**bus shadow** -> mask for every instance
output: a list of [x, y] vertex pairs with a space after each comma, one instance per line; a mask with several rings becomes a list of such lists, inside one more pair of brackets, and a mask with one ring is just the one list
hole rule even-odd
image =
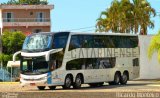
[[[146, 84], [128, 84], [126, 85], [106, 85], [93, 87], [88, 86], [79, 88], [82, 90], [86, 90], [99, 89], [107, 89], [120, 88], [130, 87], [135, 86], [135, 87], [138, 86], [136, 87], [148, 85]], [[73, 89], [76, 90], [80, 90], [78, 89]]]
[[[140, 88], [140, 86], [145, 86], [148, 84], [133, 84], [119, 85], [110, 85], [106, 84], [102, 86], [90, 87], [89, 85], [85, 84], [80, 88], [79, 89], [75, 89], [72, 87], [69, 89], [63, 89], [62, 87], [58, 86], [57, 86], [55, 90], [51, 90], [48, 88], [47, 88], [44, 90], [38, 90], [41, 91], [61, 91], [68, 90], [66, 91], [71, 91], [75, 90], [73, 91], [86, 90], [92, 90], [97, 89], [95, 90], [108, 89], [115, 89], [113, 88], [118, 89], [129, 89], [127, 88], [131, 89], [135, 89], [135, 86], [136, 87]], [[36, 91], [39, 89], [33, 89], [31, 90], [31, 89], [27, 91]], [[134, 88], [130, 88], [133, 87], [134, 87]]]
[[[94, 89], [92, 88], [97, 89], [107, 89], [120, 88], [130, 87], [135, 86], [135, 87], [138, 86], [139, 87], [140, 86], [144, 86], [148, 84], [129, 84], [125, 85], [106, 85], [94, 87], [90, 87], [90, 86], [79, 88], [85, 90]], [[131, 87], [131, 89], [132, 89], [132, 88]], [[133, 89], [134, 89], [134, 88], [133, 87]], [[76, 90], [76, 89], [75, 88], [75, 90]]]

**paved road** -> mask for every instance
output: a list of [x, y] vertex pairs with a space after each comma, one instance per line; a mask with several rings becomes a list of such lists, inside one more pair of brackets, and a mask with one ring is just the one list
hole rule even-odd
[[[6, 84], [0, 83], [0, 91], [1, 93], [0, 98], [1, 98], [2, 95], [2, 98], [52, 98], [51, 96], [53, 96], [53, 98], [91, 98], [132, 98], [140, 97], [143, 98], [160, 98], [160, 82], [158, 81], [129, 81], [127, 85], [121, 85], [111, 86], [106, 83], [101, 87], [96, 87], [92, 88], [87, 85], [83, 85], [81, 89], [75, 89], [63, 90], [62, 87], [59, 86], [55, 89], [57, 90], [50, 90], [47, 88], [44, 90], [39, 90], [35, 87], [30, 87], [30, 86], [22, 88], [18, 83], [8, 84]], [[10, 96], [12, 97], [9, 97]]]

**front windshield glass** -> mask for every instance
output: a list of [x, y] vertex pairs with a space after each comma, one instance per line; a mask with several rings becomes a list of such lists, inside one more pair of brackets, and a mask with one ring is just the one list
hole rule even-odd
[[40, 74], [45, 73], [49, 71], [49, 65], [47, 61], [46, 62], [44, 57], [37, 57], [35, 58], [24, 58], [21, 62], [21, 72], [24, 74]]
[[29, 36], [25, 39], [23, 46], [23, 50], [43, 50], [51, 48], [51, 42], [52, 36], [48, 35], [39, 34], [35, 35]]

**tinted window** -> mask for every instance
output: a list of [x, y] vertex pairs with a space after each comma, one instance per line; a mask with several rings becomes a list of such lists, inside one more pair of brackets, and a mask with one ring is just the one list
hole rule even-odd
[[68, 33], [58, 33], [54, 35], [54, 38], [53, 43], [54, 43], [53, 47], [56, 48], [65, 48], [68, 38]]
[[71, 39], [69, 47], [69, 51], [70, 50], [78, 48], [92, 48], [93, 44], [93, 36], [91, 35], [73, 35], [72, 34]]
[[67, 62], [66, 66], [66, 70], [77, 70], [84, 69], [82, 70], [86, 69], [88, 70], [89, 69], [100, 69], [109, 68], [113, 68], [115, 66], [116, 62], [116, 58], [80, 58], [82, 59], [78, 59], [72, 60], [68, 62]]
[[94, 43], [93, 44], [95, 45], [92, 45], [96, 48], [102, 48], [106, 47], [105, 44], [105, 36], [100, 36], [94, 35], [93, 41]]
[[80, 39], [82, 46], [82, 48], [92, 48], [93, 46], [93, 35], [84, 35], [79, 37], [82, 37], [80, 38], [81, 40]]
[[132, 48], [138, 47], [138, 36], [133, 36], [135, 37], [130, 37], [130, 43], [132, 46]]
[[133, 66], [139, 66], [139, 58], [135, 58], [134, 60], [133, 58]]
[[77, 48], [81, 48], [81, 46], [80, 39], [78, 35], [73, 35], [71, 38], [70, 47], [69, 45], [69, 50], [71, 50]]
[[[110, 44], [112, 43], [113, 45], [113, 48], [134, 48], [138, 46], [138, 37], [136, 36], [109, 36], [109, 42]], [[112, 46], [112, 45], [109, 45], [111, 46]]]
[[74, 59], [76, 60], [72, 60], [68, 62], [67, 61], [66, 70], [79, 70], [83, 68], [81, 67], [85, 64], [83, 64], [83, 59]]
[[134, 48], [138, 46], [138, 37], [136, 36], [121, 36], [105, 35], [73, 35], [71, 38], [71, 40], [69, 50], [75, 49], [78, 48]]

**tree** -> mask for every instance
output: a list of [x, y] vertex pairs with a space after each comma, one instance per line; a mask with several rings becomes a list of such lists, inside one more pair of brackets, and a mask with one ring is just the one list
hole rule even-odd
[[153, 14], [154, 17], [156, 15], [155, 11], [146, 0], [132, 0], [132, 2], [129, 0], [124, 0], [118, 1], [120, 0], [114, 0], [111, 5], [110, 8], [107, 9], [101, 13], [100, 18], [97, 19], [97, 21], [96, 28], [97, 26], [97, 31], [102, 32], [106, 32], [111, 30], [112, 32], [131, 33], [129, 32], [136, 33], [147, 34], [147, 27], [152, 28], [154, 27], [154, 23], [150, 20], [150, 18]]
[[20, 4], [33, 5], [40, 5], [38, 4], [47, 5], [48, 4], [47, 0], [42, 0], [44, 1], [40, 0], [11, 0], [6, 3], [1, 3], [2, 5], [5, 4], [10, 4], [8, 5], [13, 4], [20, 5]]
[[5, 63], [5, 65], [7, 61], [12, 59], [12, 55], [16, 52], [20, 50], [21, 50], [23, 42], [25, 38], [25, 36], [22, 32], [18, 31], [14, 32], [5, 31], [1, 37], [2, 43], [2, 54], [0, 54], [0, 61]]
[[157, 35], [153, 36], [148, 49], [148, 57], [151, 58], [154, 52], [157, 52], [158, 54], [158, 59], [160, 63], [160, 30]]
[[42, 0], [44, 1], [38, 0], [19, 0], [19, 3], [22, 4], [37, 5], [42, 4], [48, 4], [47, 0]]

